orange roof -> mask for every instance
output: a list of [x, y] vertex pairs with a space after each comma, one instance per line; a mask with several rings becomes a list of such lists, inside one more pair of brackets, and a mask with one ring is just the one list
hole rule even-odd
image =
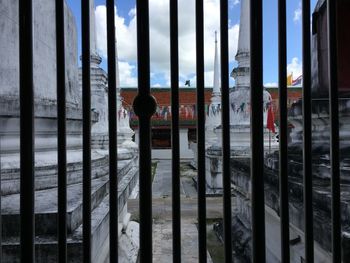
[[[151, 94], [155, 97], [158, 106], [156, 114], [152, 118], [152, 123], [153, 127], [162, 128], [169, 128], [171, 124], [171, 92], [170, 88], [151, 88]], [[179, 95], [180, 126], [183, 127], [196, 128], [196, 88], [180, 88]], [[133, 101], [137, 94], [137, 88], [121, 88], [120, 94], [123, 99], [123, 106], [130, 112], [131, 122], [131, 126], [135, 128], [138, 124], [137, 117], [133, 113], [132, 107]], [[279, 115], [278, 87], [266, 87], [267, 91], [271, 94], [274, 114], [277, 120]], [[288, 87], [288, 108], [293, 103], [302, 97], [302, 87]], [[205, 104], [208, 106], [211, 102], [212, 88], [205, 88]]]
[[[168, 88], [152, 88], [151, 91], [152, 96], [154, 96], [157, 102], [157, 110], [156, 114], [152, 118], [152, 125], [161, 128], [169, 127], [171, 123], [171, 90]], [[179, 96], [180, 126], [194, 128], [196, 125], [196, 88], [179, 88]], [[134, 99], [137, 94], [137, 88], [121, 88], [120, 94], [123, 99], [123, 106], [131, 112], [131, 126], [135, 127], [139, 124], [137, 122], [137, 118], [132, 112], [132, 104]], [[211, 101], [212, 88], [205, 88], [205, 104], [209, 105]]]

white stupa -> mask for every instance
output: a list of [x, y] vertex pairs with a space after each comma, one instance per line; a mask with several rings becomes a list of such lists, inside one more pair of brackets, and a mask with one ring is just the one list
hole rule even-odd
[[[235, 80], [235, 85], [234, 89], [230, 94], [230, 104], [231, 148], [236, 154], [243, 155], [250, 155], [250, 140], [251, 136], [250, 121], [250, 92], [252, 88], [259, 88], [263, 89], [263, 87], [250, 87], [250, 20], [249, 18], [250, 0], [242, 0], [241, 4], [240, 25], [238, 47], [237, 53], [235, 58], [238, 63], [238, 66], [232, 70], [231, 75]], [[265, 128], [264, 137], [265, 144], [267, 147], [271, 144], [271, 149], [277, 149], [278, 145], [276, 140], [272, 134]], [[270, 93], [264, 90], [263, 98], [264, 116], [264, 125], [266, 128], [267, 116], [267, 110], [272, 100]], [[221, 141], [221, 129], [218, 129], [217, 132], [219, 141]], [[271, 136], [271, 140], [270, 142], [269, 136]]]
[[117, 46], [117, 42], [116, 44], [116, 77], [117, 99], [117, 126], [118, 144], [128, 148], [130, 148], [136, 151], [138, 147], [136, 143], [132, 141], [132, 136], [134, 135], [134, 131], [131, 129], [130, 124], [129, 112], [124, 108], [122, 102], [123, 98], [120, 95], [120, 86], [119, 65]]
[[[235, 80], [236, 85], [230, 95], [230, 136], [231, 158], [249, 158], [251, 150], [250, 100], [250, 92], [252, 88], [259, 88], [263, 89], [263, 87], [250, 87], [250, 43], [249, 0], [241, 0], [241, 12], [238, 48], [236, 59], [238, 63], [237, 67], [233, 69], [231, 75]], [[206, 151], [206, 176], [207, 194], [221, 194], [223, 190], [222, 177], [222, 136], [221, 115], [217, 118], [209, 113], [207, 124], [207, 138], [211, 141], [211, 145], [207, 146]], [[264, 143], [267, 151], [278, 149], [278, 144], [275, 138], [271, 135], [271, 140], [268, 139], [270, 135], [268, 130], [264, 127]], [[215, 107], [220, 104], [219, 99], [221, 97], [219, 85], [219, 81], [214, 76], [214, 86], [211, 107]], [[264, 109], [264, 123], [266, 128], [267, 116], [267, 109], [271, 102], [271, 95], [264, 89], [264, 99], [263, 103]], [[216, 135], [216, 141], [209, 137], [212, 130]], [[215, 75], [218, 76], [218, 66], [216, 66]], [[220, 63], [215, 58], [215, 64], [218, 65]], [[272, 147], [269, 149], [269, 144]]]
[[215, 30], [215, 44], [214, 67], [214, 75], [213, 88], [211, 100], [211, 104], [209, 106], [208, 112], [206, 120], [206, 140], [207, 146], [209, 146], [216, 142], [217, 138], [215, 131], [216, 128], [221, 125], [221, 96], [220, 73], [220, 68], [218, 52], [217, 41], [217, 33]]
[[[96, 42], [95, 9], [95, 5], [94, 0], [90, 0], [90, 43], [91, 57], [90, 55], [91, 63], [91, 94], [92, 92], [91, 100], [92, 110], [98, 113], [98, 122], [92, 126], [92, 144], [98, 148], [107, 149], [109, 139], [108, 134], [108, 75], [100, 66], [102, 59], [98, 52]], [[118, 148], [122, 147], [134, 151], [136, 150], [137, 146], [132, 140], [134, 133], [129, 124], [129, 114], [122, 104], [122, 99], [120, 95], [120, 89], [119, 70], [118, 61], [117, 42], [116, 44], [116, 78], [117, 98], [116, 96], [117, 104], [117, 126]]]

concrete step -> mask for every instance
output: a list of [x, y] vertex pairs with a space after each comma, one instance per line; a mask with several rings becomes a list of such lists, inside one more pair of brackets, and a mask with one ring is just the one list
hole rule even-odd
[[[37, 235], [54, 235], [57, 231], [57, 188], [52, 188], [48, 189], [42, 190], [35, 192], [35, 216], [36, 228], [35, 230]], [[3, 196], [1, 200], [2, 225], [4, 237], [19, 236], [20, 216], [20, 193], [15, 194]], [[72, 233], [82, 222], [82, 183], [67, 185], [67, 221], [68, 233]], [[99, 204], [109, 191], [108, 176], [98, 177], [92, 180], [92, 189], [91, 193], [92, 209], [98, 206]], [[118, 181], [121, 182], [120, 179], [126, 177], [133, 168], [133, 160], [118, 162]]]
[[[36, 235], [55, 235], [57, 232], [57, 188], [51, 189], [36, 191], [35, 196], [35, 231]], [[2, 221], [3, 237], [12, 237], [20, 235], [20, 216], [19, 201], [20, 197], [19, 193], [14, 195], [6, 196], [2, 198]], [[82, 183], [67, 186], [67, 229], [68, 233], [72, 233], [82, 222]], [[91, 203], [92, 209], [96, 208], [107, 194], [109, 190], [108, 179], [105, 175], [105, 177], [92, 180]]]
[[[91, 237], [91, 242], [92, 262], [103, 262], [108, 256], [108, 251], [109, 241], [108, 237], [109, 233], [109, 196], [108, 194], [92, 212], [91, 219], [92, 226]], [[35, 263], [52, 263], [57, 262], [57, 241], [55, 237], [49, 236], [36, 236], [35, 243], [35, 252], [36, 254]], [[74, 263], [83, 262], [82, 224], [67, 238], [67, 254], [69, 263]], [[20, 263], [20, 246], [19, 237], [14, 238], [4, 238], [2, 243], [3, 263]]]
[[[108, 259], [109, 253], [109, 191], [106, 191], [106, 194], [97, 205], [92, 212], [91, 221], [92, 228], [91, 232], [92, 244], [91, 242], [92, 262], [100, 263], [104, 262]], [[45, 235], [41, 236], [36, 233], [36, 243], [35, 247], [36, 253], [36, 263], [50, 263], [57, 262], [57, 245], [56, 232], [51, 235]], [[136, 184], [138, 179], [138, 168], [132, 168], [121, 179], [118, 186], [118, 193], [119, 215], [123, 209], [132, 190]], [[82, 221], [80, 225], [69, 234], [67, 239], [68, 253], [68, 262], [71, 263], [83, 262], [82, 255]], [[19, 254], [20, 250], [19, 236], [11, 237], [8, 236], [3, 238], [2, 249], [4, 263], [15, 263], [20, 262]], [[107, 180], [106, 182], [107, 189], [109, 188]], [[54, 220], [51, 218], [45, 218], [48, 220]]]

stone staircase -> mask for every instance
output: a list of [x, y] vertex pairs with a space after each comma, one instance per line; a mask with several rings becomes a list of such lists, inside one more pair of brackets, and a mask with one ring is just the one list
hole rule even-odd
[[[101, 158], [92, 160], [92, 165], [97, 173], [93, 173], [91, 196], [92, 216], [91, 222], [92, 226], [91, 235], [92, 256], [93, 262], [104, 262], [108, 259], [109, 251], [109, 190], [108, 165], [106, 170], [106, 163], [108, 163], [108, 154]], [[57, 188], [53, 182], [51, 187], [35, 191], [35, 243], [36, 263], [42, 263], [57, 262]], [[68, 262], [83, 262], [82, 255], [82, 211], [83, 207], [81, 174], [77, 170], [72, 173], [68, 170], [67, 203], [67, 228]], [[20, 205], [19, 207], [20, 193], [11, 191], [9, 194], [3, 196], [1, 210], [2, 214], [3, 262], [20, 262]], [[138, 179], [138, 170], [135, 162], [137, 157], [118, 161], [118, 201], [119, 215], [123, 217], [123, 209], [132, 190], [136, 184]], [[52, 176], [53, 172], [48, 169], [47, 172]], [[76, 179], [70, 180], [72, 176]]]

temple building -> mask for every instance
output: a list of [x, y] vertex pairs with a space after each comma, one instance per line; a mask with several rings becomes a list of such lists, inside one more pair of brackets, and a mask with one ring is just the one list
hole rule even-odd
[[[152, 119], [152, 156], [155, 158], [171, 158], [171, 90], [168, 86], [163, 88], [151, 88], [152, 95], [157, 99], [157, 110]], [[193, 158], [193, 153], [190, 148], [191, 142], [196, 142], [196, 122], [197, 118], [196, 109], [196, 88], [182, 87], [179, 90], [180, 135], [181, 158]], [[130, 126], [135, 131], [135, 135], [134, 139], [137, 144], [138, 140], [138, 119], [132, 109], [132, 103], [137, 93], [137, 88], [121, 88], [121, 95], [124, 108], [128, 110], [130, 114]], [[205, 88], [205, 99], [206, 109], [208, 109], [212, 92], [212, 88]], [[122, 112], [118, 112], [118, 114], [125, 114]]]
[[[157, 102], [157, 109], [152, 118], [152, 154], [153, 158], [171, 158], [171, 87], [159, 87], [150, 89]], [[188, 87], [179, 87], [179, 93], [180, 133], [180, 142], [181, 158], [193, 158], [196, 156], [191, 149], [195, 149], [197, 116], [196, 109], [196, 88]], [[212, 87], [205, 87], [206, 134], [206, 141], [208, 146], [215, 142], [217, 138], [214, 129], [221, 125], [221, 96], [220, 73], [220, 66], [217, 42], [217, 34], [215, 31], [214, 75]], [[233, 69], [231, 76], [235, 78], [236, 82], [235, 87], [231, 88], [231, 95], [233, 96], [238, 93], [245, 93], [248, 100], [249, 96], [249, 76], [243, 71], [247, 68], [249, 58], [242, 55], [247, 48], [249, 40], [242, 37], [240, 43], [241, 46], [236, 58], [240, 63], [238, 68]], [[129, 111], [130, 126], [135, 132], [134, 141], [138, 143], [138, 118], [134, 113], [132, 107], [133, 101], [137, 94], [137, 87], [120, 88], [120, 90], [123, 106], [127, 111], [120, 110], [118, 113], [118, 118], [122, 117]], [[278, 87], [264, 87], [265, 91], [269, 96], [276, 121], [279, 115]], [[288, 106], [289, 108], [301, 98], [302, 92], [301, 86], [288, 86]], [[231, 118], [237, 117], [237, 111], [231, 111]], [[232, 118], [231, 123], [237, 121]]]

